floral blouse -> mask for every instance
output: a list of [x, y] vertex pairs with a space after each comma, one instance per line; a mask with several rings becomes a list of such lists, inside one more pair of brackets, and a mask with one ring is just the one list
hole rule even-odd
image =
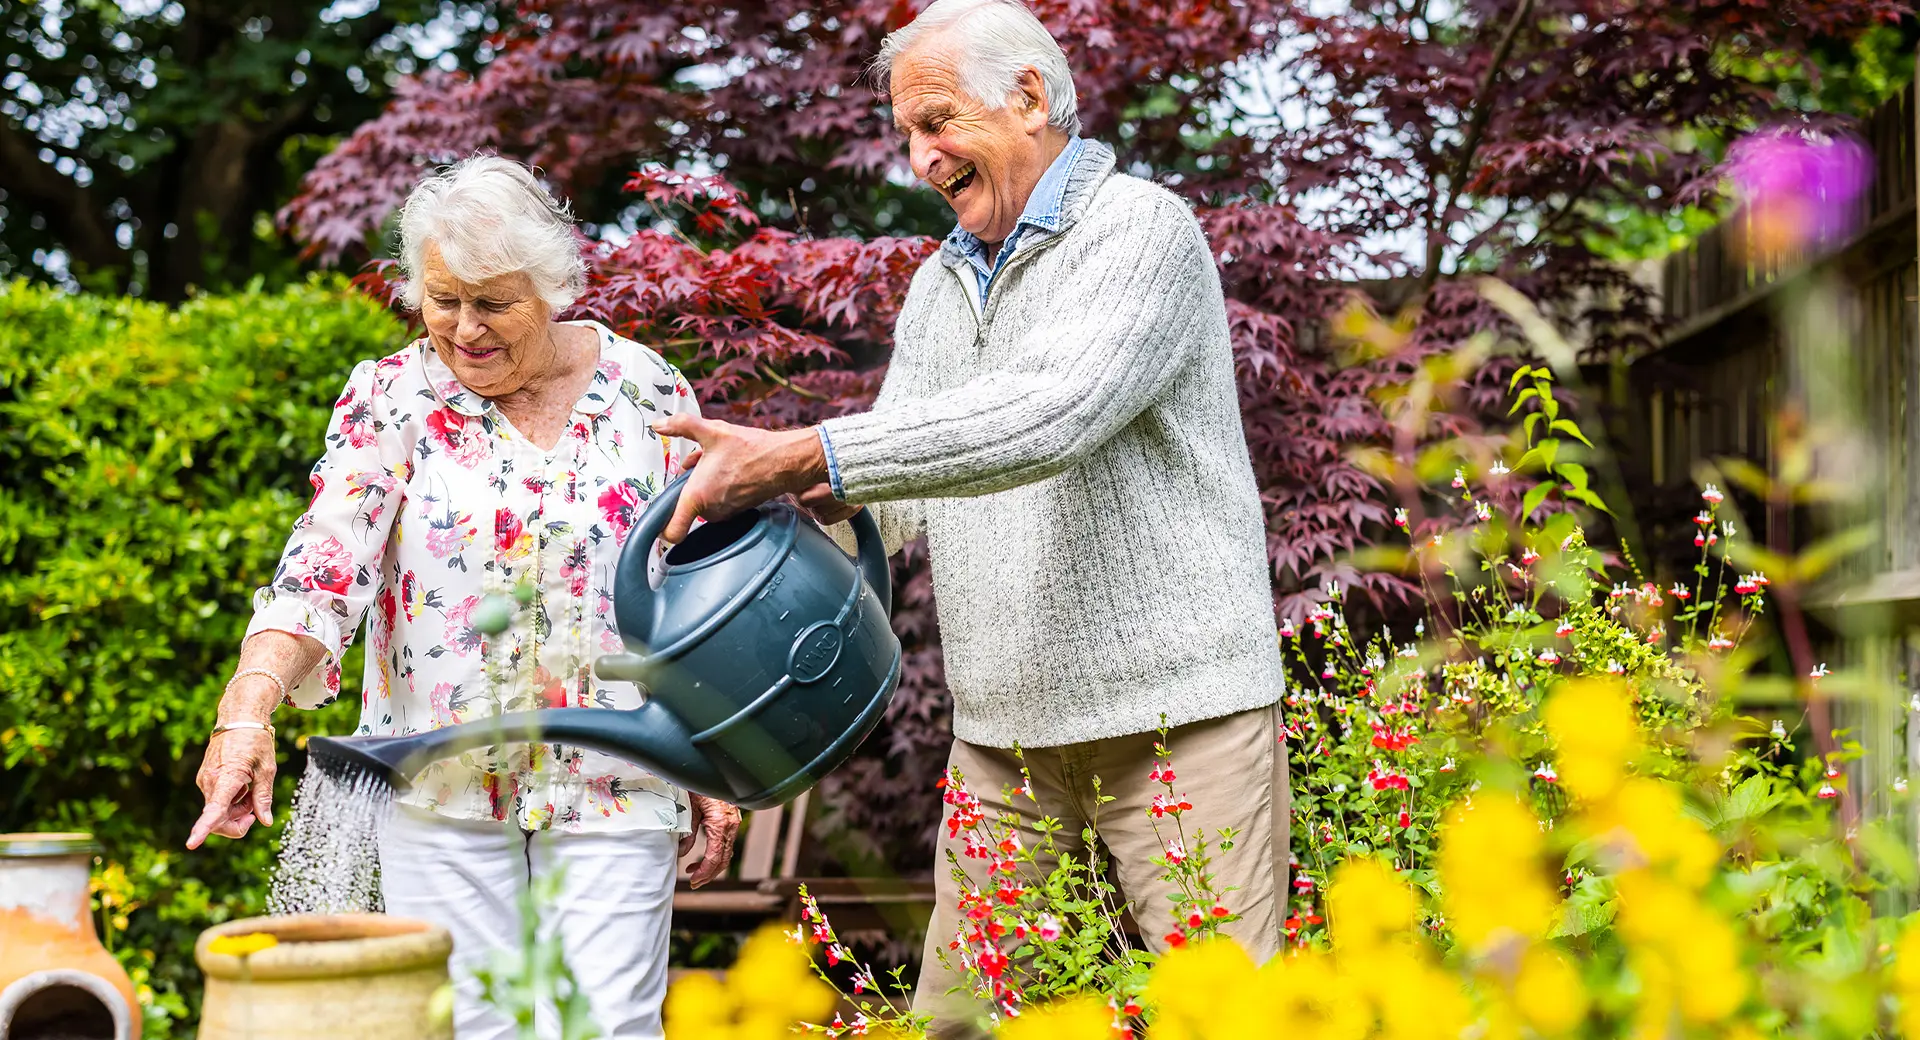
[[[257, 591], [248, 635], [270, 629], [311, 636], [326, 646], [325, 660], [287, 698], [298, 707], [319, 707], [339, 695], [341, 656], [364, 621], [368, 642], [359, 734], [409, 734], [533, 707], [637, 708], [641, 694], [631, 683], [601, 682], [590, 669], [597, 655], [623, 649], [611, 618], [613, 573], [622, 544], [644, 505], [678, 470], [693, 441], [664, 440], [649, 427], [663, 415], [699, 411], [685, 378], [657, 354], [592, 322], [576, 322], [600, 333], [600, 362], [555, 449], [545, 452], [520, 433], [492, 403], [464, 387], [424, 339], [388, 357], [356, 366], [328, 424], [327, 449], [310, 476], [315, 498], [295, 526], [271, 584]], [[612, 756], [559, 744], [483, 748], [430, 766], [400, 801], [461, 819], [514, 821], [528, 830], [690, 830], [686, 795], [665, 781]], [[539, 594], [498, 637], [485, 636], [471, 622], [475, 609], [488, 594], [508, 595], [525, 579]], [[653, 571], [657, 581], [663, 550], [654, 546]]]

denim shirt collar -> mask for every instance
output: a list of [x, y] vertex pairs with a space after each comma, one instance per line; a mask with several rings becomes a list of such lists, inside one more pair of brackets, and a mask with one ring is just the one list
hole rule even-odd
[[[1114, 152], [1104, 143], [1075, 136], [1053, 161], [1037, 183], [1013, 232], [1001, 250], [1002, 254], [1010, 252], [1029, 228], [1046, 236], [1061, 233], [1082, 215], [1097, 187], [1114, 168]], [[943, 241], [940, 252], [942, 263], [951, 268], [970, 262], [988, 272], [998, 264], [987, 264], [985, 244], [976, 236], [957, 226]]]

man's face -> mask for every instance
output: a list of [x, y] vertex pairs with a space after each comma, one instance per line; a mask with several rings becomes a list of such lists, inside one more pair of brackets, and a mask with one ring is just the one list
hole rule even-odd
[[896, 127], [908, 138], [912, 172], [942, 195], [955, 211], [960, 227], [988, 243], [999, 244], [1009, 236], [1047, 165], [1041, 133], [1046, 128], [1047, 110], [1037, 76], [1029, 72], [1006, 106], [991, 110], [961, 88], [955, 64], [947, 58], [948, 48], [936, 37], [895, 60], [889, 87]]

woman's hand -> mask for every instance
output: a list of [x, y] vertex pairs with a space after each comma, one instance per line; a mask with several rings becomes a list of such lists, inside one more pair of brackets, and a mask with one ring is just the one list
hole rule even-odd
[[[237, 839], [244, 836], [256, 819], [267, 827], [272, 825], [271, 808], [273, 785], [277, 770], [275, 745], [271, 732], [261, 729], [244, 728], [221, 731], [211, 735], [195, 782], [208, 798], [185, 846], [196, 850], [211, 833]], [[218, 717], [227, 721], [247, 720], [268, 722], [279, 687], [261, 676], [249, 676], [231, 685], [221, 704]]]
[[690, 887], [698, 888], [723, 875], [729, 865], [741, 821], [740, 809], [729, 803], [689, 792], [690, 806], [697, 821], [695, 833], [690, 833], [681, 839], [678, 851], [682, 858], [692, 850], [697, 834], [705, 834], [706, 845], [703, 857], [689, 874]]

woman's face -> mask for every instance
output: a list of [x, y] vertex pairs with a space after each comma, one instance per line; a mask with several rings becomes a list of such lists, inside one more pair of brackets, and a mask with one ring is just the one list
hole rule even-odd
[[505, 396], [545, 377], [559, 358], [550, 329], [551, 308], [537, 293], [529, 276], [522, 271], [477, 282], [462, 282], [448, 270], [436, 243], [429, 242], [424, 251], [421, 275], [422, 291], [421, 314], [434, 350], [466, 387], [485, 398]]

